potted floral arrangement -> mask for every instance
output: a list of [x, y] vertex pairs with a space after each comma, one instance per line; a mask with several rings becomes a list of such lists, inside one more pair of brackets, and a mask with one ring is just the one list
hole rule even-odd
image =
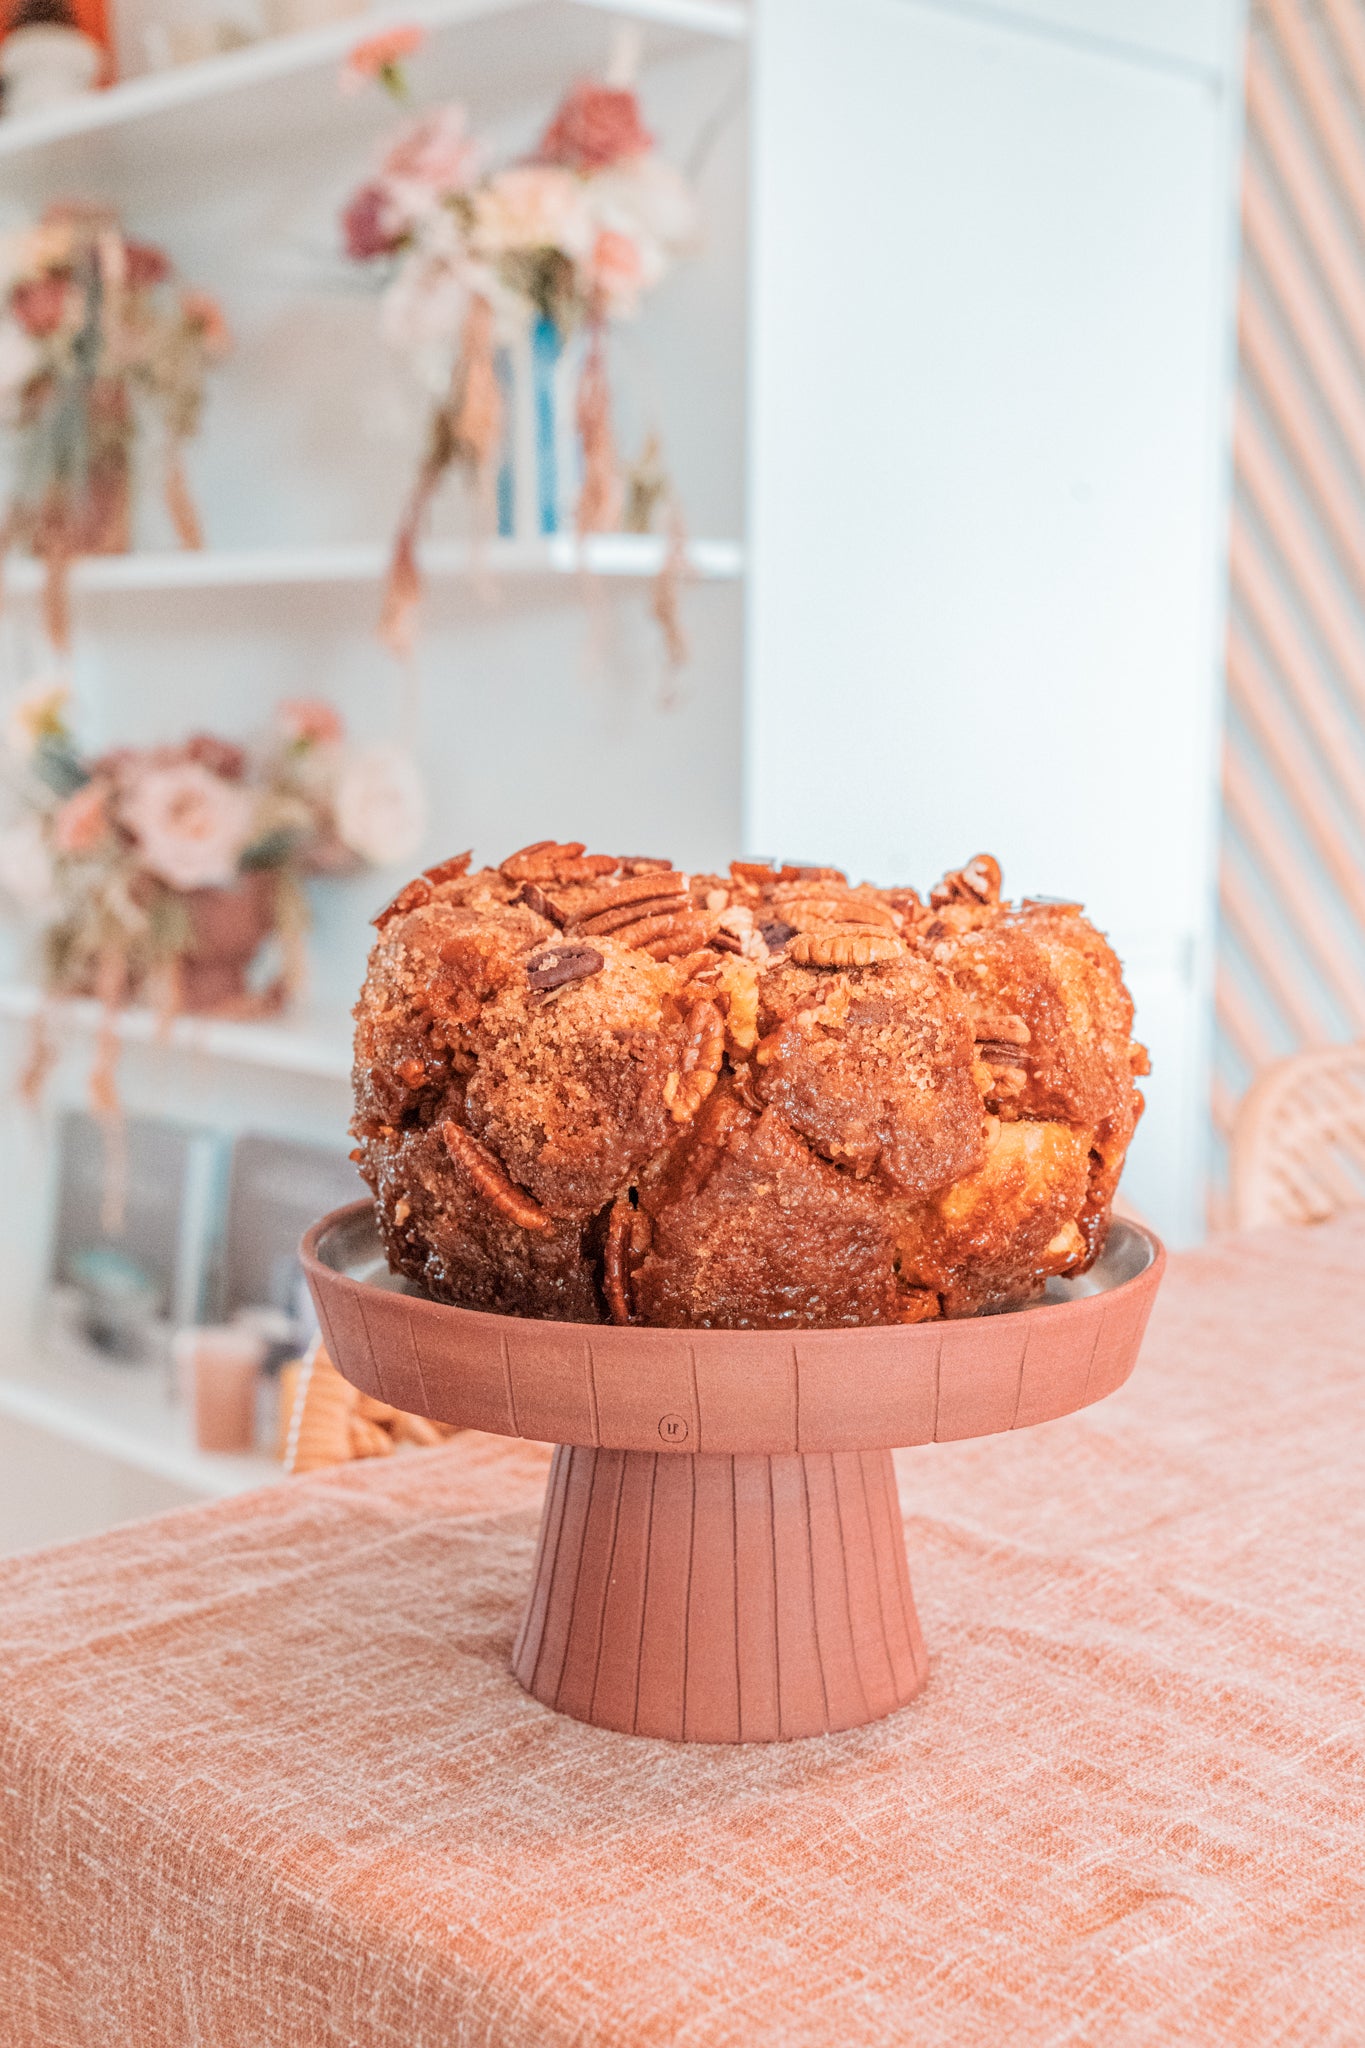
[[69, 563], [81, 554], [123, 552], [131, 543], [134, 450], [151, 417], [159, 423], [166, 502], [182, 545], [198, 548], [203, 540], [183, 472], [182, 449], [198, 426], [208, 369], [228, 350], [228, 334], [220, 308], [207, 293], [178, 286], [169, 260], [159, 248], [127, 238], [113, 212], [91, 205], [52, 206], [34, 226], [0, 242], [0, 420], [15, 436], [15, 485], [0, 528], [0, 554], [24, 546], [46, 564], [46, 621], [53, 643], [63, 648], [69, 636], [66, 583]]
[[[69, 697], [63, 681], [39, 681], [22, 694], [9, 711], [9, 753], [22, 805], [21, 815], [0, 835], [0, 884], [37, 934], [41, 986], [52, 997], [95, 996], [110, 1009], [140, 1001], [169, 1014], [182, 1011], [247, 1016], [281, 1008], [300, 983], [309, 876], [341, 876], [408, 859], [425, 829], [422, 786], [412, 759], [394, 746], [348, 746], [338, 713], [317, 699], [281, 704], [268, 738], [254, 751], [202, 732], [173, 745], [115, 748], [90, 759], [78, 748], [69, 720]], [[274, 960], [261, 950], [273, 939]]]
[[[411, 363], [434, 399], [426, 451], [397, 535], [386, 593], [384, 636], [399, 651], [408, 651], [420, 585], [415, 546], [424, 515], [446, 470], [461, 466], [474, 484], [486, 529], [550, 532], [570, 521], [581, 535], [620, 525], [626, 497], [613, 433], [606, 339], [611, 322], [630, 316], [697, 237], [696, 207], [683, 177], [657, 155], [633, 89], [584, 81], [568, 92], [528, 158], [485, 171], [458, 106], [440, 106], [401, 133], [341, 217], [347, 253], [360, 264], [386, 266], [381, 322], [386, 337]], [[397, 81], [397, 60], [413, 48], [412, 31], [365, 43], [352, 59], [351, 72]], [[567, 519], [563, 503], [570, 467], [564, 413], [571, 412], [581, 478]], [[565, 404], [566, 342], [580, 343], [573, 406]], [[508, 448], [529, 455], [530, 475], [518, 474]]]

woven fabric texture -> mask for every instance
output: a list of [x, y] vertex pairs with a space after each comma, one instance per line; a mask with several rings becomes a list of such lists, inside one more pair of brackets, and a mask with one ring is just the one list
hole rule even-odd
[[1174, 1259], [1133, 1381], [1095, 1410], [1013, 1436], [917, 1450], [898, 1458], [911, 1568], [932, 1665], [928, 1691], [880, 1726], [772, 1748], [683, 1748], [600, 1732], [552, 1714], [520, 1693], [507, 1667], [531, 1560], [546, 1453], [480, 1437], [172, 1515], [0, 1566], [0, 2037], [7, 2048], [902, 2048], [1357, 2046], [1365, 2007], [1365, 1220], [1262, 1233]]

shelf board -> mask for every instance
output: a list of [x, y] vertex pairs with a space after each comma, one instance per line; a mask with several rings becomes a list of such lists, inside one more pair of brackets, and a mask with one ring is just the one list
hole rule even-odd
[[647, 64], [707, 42], [742, 40], [748, 33], [748, 8], [731, 0], [410, 0], [408, 5], [380, 5], [312, 30], [264, 39], [236, 51], [132, 78], [54, 107], [0, 122], [0, 158], [10, 161], [3, 184], [14, 197], [32, 198], [53, 180], [83, 179], [106, 191], [129, 174], [153, 181], [163, 200], [175, 192], [192, 199], [194, 163], [207, 164], [219, 149], [227, 149], [247, 168], [261, 139], [337, 128], [363, 136], [393, 122], [394, 108], [377, 92], [344, 98], [335, 74], [355, 42], [387, 26], [416, 23], [428, 30], [428, 42], [409, 64], [422, 105], [438, 94], [454, 94], [484, 116], [557, 92], [569, 78], [602, 68], [615, 23], [632, 22], [641, 34], [641, 61]]
[[[301, 548], [189, 551], [85, 557], [72, 567], [71, 588], [78, 595], [282, 586], [378, 583], [386, 572], [390, 551], [381, 542]], [[478, 549], [462, 543], [432, 542], [419, 553], [424, 573], [433, 580], [485, 575], [494, 580], [566, 577], [584, 570], [604, 577], [650, 578], [662, 567], [666, 542], [657, 535], [601, 534], [583, 540], [566, 533], [535, 542], [495, 540]], [[704, 581], [736, 580], [743, 574], [743, 547], [737, 540], [701, 539], [687, 545], [690, 572]], [[5, 589], [16, 594], [32, 595], [42, 587], [43, 567], [32, 559], [16, 558], [4, 570]]]
[[[113, 1029], [124, 1044], [166, 1046], [177, 1052], [349, 1084], [352, 1058], [348, 1020], [311, 1017], [305, 1013], [275, 1019], [240, 1021], [181, 1015], [167, 1023], [150, 1010], [130, 1008], [116, 1014]], [[56, 1035], [92, 1035], [101, 1025], [104, 1011], [95, 1000], [48, 1001], [45, 1010]], [[45, 1004], [39, 990], [24, 984], [0, 985], [0, 1019], [22, 1021], [34, 1018]]]
[[168, 1402], [165, 1370], [160, 1365], [107, 1363], [64, 1343], [55, 1342], [21, 1373], [0, 1373], [0, 1412], [120, 1464], [154, 1475], [204, 1499], [225, 1497], [278, 1481], [285, 1475], [277, 1462], [262, 1455], [201, 1452], [194, 1443], [188, 1410]]

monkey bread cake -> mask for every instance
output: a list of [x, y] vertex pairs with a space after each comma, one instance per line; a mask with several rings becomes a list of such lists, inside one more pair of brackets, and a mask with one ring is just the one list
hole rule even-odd
[[371, 1188], [390, 1265], [444, 1303], [535, 1318], [708, 1328], [840, 1327], [966, 1315], [1024, 1304], [1054, 1276], [1082, 1273], [1102, 1250], [1123, 1160], [1143, 1104], [1133, 1078], [1148, 1071], [1118, 959], [1074, 902], [1001, 899], [998, 864], [981, 854], [921, 898], [911, 889], [852, 886], [836, 868], [733, 863], [728, 875], [685, 875], [663, 860], [586, 854], [582, 845], [541, 842], [472, 874], [467, 854], [427, 870], [384, 909], [356, 1014], [354, 1156]]

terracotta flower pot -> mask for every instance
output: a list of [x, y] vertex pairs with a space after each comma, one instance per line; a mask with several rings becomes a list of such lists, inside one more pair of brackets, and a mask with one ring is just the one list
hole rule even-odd
[[275, 878], [269, 871], [246, 874], [230, 887], [187, 891], [181, 896], [193, 934], [190, 950], [180, 958], [181, 1008], [192, 1013], [239, 1007], [250, 999], [248, 976], [257, 952], [275, 928]]

